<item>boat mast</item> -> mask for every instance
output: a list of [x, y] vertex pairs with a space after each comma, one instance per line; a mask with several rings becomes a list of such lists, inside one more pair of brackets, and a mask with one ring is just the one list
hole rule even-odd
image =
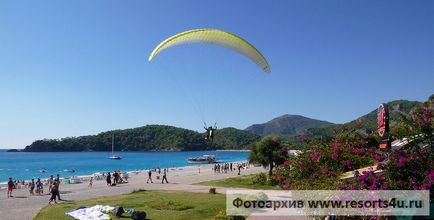
[[112, 136], [112, 155], [114, 155], [114, 133]]

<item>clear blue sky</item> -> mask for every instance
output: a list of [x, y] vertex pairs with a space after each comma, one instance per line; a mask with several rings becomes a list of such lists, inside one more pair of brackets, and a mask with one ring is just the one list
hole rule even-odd
[[[152, 124], [165, 124], [196, 130], [202, 129], [202, 120], [212, 123], [217, 119], [219, 127], [234, 127], [242, 129], [254, 123], [262, 123], [282, 114], [296, 114], [337, 123], [347, 122], [375, 109], [379, 103], [399, 99], [425, 101], [434, 91], [434, 1], [321, 1], [265, 1], [236, 1], [230, 0], [208, 1], [162, 1], [15, 1], [0, 1], [0, 148], [22, 148], [37, 139], [95, 134], [107, 130], [129, 128]], [[272, 71], [271, 75], [265, 75], [254, 63], [234, 52], [213, 46], [193, 45], [174, 47], [159, 54], [152, 63], [147, 62], [148, 55], [159, 42], [173, 34], [190, 29], [205, 27], [222, 29], [240, 35], [256, 46], [269, 61]]]

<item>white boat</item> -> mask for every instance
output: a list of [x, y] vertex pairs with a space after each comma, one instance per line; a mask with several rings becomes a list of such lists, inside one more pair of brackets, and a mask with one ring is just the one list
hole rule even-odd
[[73, 169], [64, 169], [63, 172], [75, 172], [75, 170]]
[[114, 154], [114, 135], [113, 133], [112, 140], [112, 152], [111, 156], [108, 157], [108, 159], [119, 160], [121, 159], [121, 157], [117, 155]]
[[190, 157], [187, 159], [188, 163], [216, 163], [217, 161], [216, 162], [216, 157], [213, 155], [204, 155], [200, 157]]

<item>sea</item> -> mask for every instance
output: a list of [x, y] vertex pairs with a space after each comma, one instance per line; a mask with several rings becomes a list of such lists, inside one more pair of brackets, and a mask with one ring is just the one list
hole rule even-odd
[[[111, 155], [107, 152], [10, 152], [0, 151], [0, 183], [7, 182], [10, 177], [19, 180], [29, 180], [33, 178], [48, 178], [52, 175], [69, 176], [81, 176], [90, 175], [97, 172], [113, 172], [114, 170], [129, 171], [135, 171], [156, 168], [167, 168], [187, 166], [198, 166], [198, 164], [189, 164], [186, 158], [193, 157], [198, 157], [204, 155], [215, 155], [217, 160], [227, 162], [243, 161], [248, 159], [249, 152], [243, 151], [198, 151], [176, 152], [115, 152], [115, 154], [121, 156], [122, 160], [111, 160], [106, 158]], [[64, 172], [65, 169], [73, 170], [76, 172]], [[47, 172], [40, 172], [43, 170]]]

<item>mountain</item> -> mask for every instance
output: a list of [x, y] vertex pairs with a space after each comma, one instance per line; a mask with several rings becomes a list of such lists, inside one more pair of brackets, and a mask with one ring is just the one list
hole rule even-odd
[[[377, 127], [377, 108], [367, 114], [347, 123], [341, 124], [337, 124], [325, 127], [313, 128], [308, 129], [306, 133], [310, 137], [317, 137], [332, 136], [334, 131], [338, 129], [340, 126], [345, 125], [351, 127], [361, 127], [357, 129], [359, 133], [368, 134], [376, 131]], [[400, 115], [404, 114], [405, 115], [409, 113], [414, 107], [423, 103], [416, 101], [400, 100], [396, 100], [387, 103], [389, 111], [389, 115], [390, 127], [401, 121]]]
[[204, 150], [227, 149], [244, 149], [250, 144], [259, 139], [257, 135], [244, 131], [233, 128], [226, 128], [217, 130], [214, 141], [210, 142], [204, 139], [204, 134], [190, 130], [171, 126], [159, 125], [149, 125], [141, 127], [128, 129], [103, 132], [99, 134], [77, 137], [70, 137], [59, 139], [47, 139], [34, 141], [31, 145], [25, 147], [24, 151], [31, 152], [88, 151], [109, 151], [111, 148], [113, 134], [115, 138], [115, 151], [181, 151]]
[[297, 135], [301, 134], [310, 128], [315, 128], [329, 126], [334, 124], [329, 122], [313, 119], [298, 115], [291, 115], [285, 114], [285, 115], [275, 118], [265, 123], [261, 124], [255, 124], [245, 129], [245, 130], [261, 136], [269, 135], [273, 134], [292, 135]]

